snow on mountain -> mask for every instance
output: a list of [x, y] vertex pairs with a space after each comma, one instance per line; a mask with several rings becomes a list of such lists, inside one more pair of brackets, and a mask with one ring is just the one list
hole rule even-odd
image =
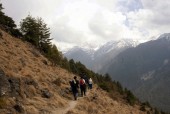
[[97, 49], [96, 48], [91, 46], [90, 48], [86, 46], [81, 46], [83, 47], [76, 46], [69, 50], [65, 53], [63, 54], [69, 59], [74, 59], [75, 61], [79, 61], [86, 65], [89, 69], [91, 69], [95, 71], [97, 71], [103, 67], [103, 65], [107, 64], [109, 60], [113, 59], [115, 56], [127, 48], [134, 47], [138, 44], [138, 42], [134, 40], [128, 39], [121, 39], [123, 40], [116, 41], [112, 41], [108, 42], [101, 46]]
[[108, 42], [101, 46], [96, 49], [97, 48], [88, 48], [83, 46], [83, 47], [76, 46], [68, 50], [63, 54], [65, 55], [69, 55], [78, 51], [81, 51], [87, 54], [93, 58], [94, 54], [99, 53], [97, 54], [98, 56], [108, 53], [113, 50], [116, 49], [127, 47], [135, 47], [138, 43], [139, 45], [139, 42], [134, 40], [128, 39], [124, 39], [122, 40], [116, 41], [112, 41]]
[[113, 41], [107, 42], [107, 43], [103, 45], [97, 50], [96, 51], [97, 56], [100, 56], [104, 54], [108, 53], [113, 50], [118, 49], [125, 48], [126, 46], [126, 48], [130, 47], [134, 47], [138, 45], [140, 43], [138, 41], [130, 39], [121, 39], [123, 40]]
[[165, 33], [161, 35], [160, 35], [158, 39], [167, 39], [165, 40], [170, 41], [170, 33]]

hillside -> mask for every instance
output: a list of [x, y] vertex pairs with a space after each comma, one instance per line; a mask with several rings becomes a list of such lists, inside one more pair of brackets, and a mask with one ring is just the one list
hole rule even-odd
[[[72, 96], [69, 90], [69, 86], [68, 81], [73, 78], [74, 75], [65, 70], [60, 68], [61, 67], [52, 66], [51, 62], [46, 59], [43, 55], [30, 44], [26, 42], [24, 42], [19, 39], [13, 37], [1, 30], [0, 31], [3, 37], [0, 37], [0, 79], [2, 80], [0, 83], [0, 113], [3, 114], [11, 113], [14, 114], [22, 113], [31, 114], [59, 114], [63, 110], [68, 109], [68, 105], [73, 101]], [[66, 112], [64, 113], [71, 114], [77, 114], [81, 111], [81, 114], [101, 114], [105, 113], [110, 114], [145, 114], [147, 113], [139, 110], [140, 106], [139, 105], [131, 106], [127, 103], [125, 101], [121, 96], [116, 96], [116, 90], [115, 93], [115, 98], [114, 100], [109, 97], [108, 93], [104, 91], [95, 85], [94, 89], [85, 97], [76, 101], [75, 105]]]
[[148, 101], [154, 106], [162, 110], [166, 111], [170, 111], [170, 98], [169, 100], [170, 92], [169, 85], [170, 79], [170, 62], [169, 64], [170, 56], [170, 35], [168, 34], [163, 34], [156, 40], [151, 41], [141, 44], [135, 48], [131, 48], [126, 50], [118, 55], [115, 59], [113, 59], [107, 67], [106, 71], [111, 75], [114, 80], [120, 81], [123, 86], [128, 88], [131, 89], [138, 98], [143, 101]]

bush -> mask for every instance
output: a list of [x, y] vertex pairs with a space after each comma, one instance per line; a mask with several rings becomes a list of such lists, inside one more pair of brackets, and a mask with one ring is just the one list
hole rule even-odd
[[140, 108], [141, 111], [146, 111], [145, 106], [146, 105], [142, 105]]
[[141, 104], [144, 105], [148, 107], [151, 107], [150, 103], [148, 101]]
[[106, 84], [108, 83], [103, 82], [101, 83], [99, 83], [99, 87], [108, 92], [110, 91], [110, 89], [108, 85]]
[[127, 93], [126, 91], [127, 97], [126, 98], [129, 104], [133, 106], [135, 104], [136, 100], [135, 96], [131, 93], [132, 92], [128, 90]]

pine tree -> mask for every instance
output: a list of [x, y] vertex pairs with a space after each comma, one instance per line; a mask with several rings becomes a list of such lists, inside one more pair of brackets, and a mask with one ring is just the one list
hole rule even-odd
[[0, 3], [0, 11], [1, 13], [3, 8], [4, 9], [2, 6], [2, 3]]
[[20, 25], [20, 29], [22, 32], [24, 36], [24, 39], [29, 42], [36, 46], [38, 48], [39, 48], [46, 53], [48, 53], [49, 50], [47, 49], [51, 46], [51, 42], [49, 42], [53, 39], [50, 38], [50, 30], [47, 26], [42, 19], [43, 18], [37, 18], [37, 19], [29, 15], [26, 18], [21, 21]]
[[61, 65], [62, 60], [62, 56], [61, 51], [60, 53], [55, 45], [52, 45], [52, 46], [49, 50], [47, 54], [46, 54], [49, 59], [51, 60], [54, 65], [58, 65], [56, 64]]
[[17, 30], [19, 29], [16, 29], [16, 25], [12, 18], [5, 15], [4, 12], [1, 11], [5, 8], [2, 7], [2, 3], [0, 3], [0, 25], [1, 29], [6, 30], [4, 31], [11, 33], [9, 34], [15, 35], [13, 33], [16, 31], [18, 32], [17, 33], [18, 34], [14, 33], [17, 35], [19, 34], [19, 31], [17, 31]]
[[62, 61], [62, 68], [64, 68], [68, 70], [69, 72], [70, 70], [71, 72], [69, 63], [66, 57], [64, 57]]
[[37, 47], [38, 47], [39, 37], [38, 36], [39, 30], [38, 29], [38, 25], [35, 18], [34, 18], [29, 15], [24, 19], [23, 19], [21, 23], [20, 24], [20, 29], [23, 34], [24, 38], [24, 40], [25, 40], [31, 43]]
[[38, 29], [39, 29], [38, 32], [39, 32], [38, 35], [39, 39], [38, 37], [39, 40], [38, 45], [42, 50], [46, 49], [46, 46], [51, 45], [51, 40], [53, 39], [50, 39], [50, 28], [47, 27], [47, 24], [44, 23], [42, 19], [43, 18], [39, 18], [37, 19]]
[[77, 73], [78, 75], [78, 69], [77, 71], [76, 65], [73, 59], [72, 59], [68, 61], [70, 62], [69, 63], [71, 72], [76, 74]]

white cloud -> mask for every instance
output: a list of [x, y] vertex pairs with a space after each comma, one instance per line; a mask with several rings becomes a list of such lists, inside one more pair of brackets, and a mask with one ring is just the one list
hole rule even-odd
[[93, 33], [98, 35], [102, 37], [107, 40], [116, 39], [120, 37], [121, 36], [121, 32], [120, 29], [124, 30], [123, 29], [125, 28], [124, 24], [123, 24], [126, 19], [126, 17], [120, 12], [111, 12], [108, 10], [104, 10], [104, 9], [101, 11], [96, 13], [92, 19], [89, 23], [89, 26], [91, 30]]
[[9, 16], [13, 17], [18, 24], [20, 20], [26, 17], [29, 13], [35, 17], [42, 17], [47, 24], [48, 24], [51, 29], [52, 37], [59, 48], [63, 50], [64, 49], [77, 45], [81, 46], [85, 44], [86, 46], [93, 47], [91, 44], [95, 45], [94, 47], [104, 42], [115, 39], [128, 38], [138, 39], [142, 40], [146, 40], [153, 36], [157, 36], [159, 34], [166, 32], [170, 32], [170, 27], [169, 29], [170, 23], [170, 1], [168, 0], [116, 0], [55, 0], [22, 0], [16, 0], [18, 1], [10, 0], [2, 0], [3, 6], [5, 7], [5, 11]]

